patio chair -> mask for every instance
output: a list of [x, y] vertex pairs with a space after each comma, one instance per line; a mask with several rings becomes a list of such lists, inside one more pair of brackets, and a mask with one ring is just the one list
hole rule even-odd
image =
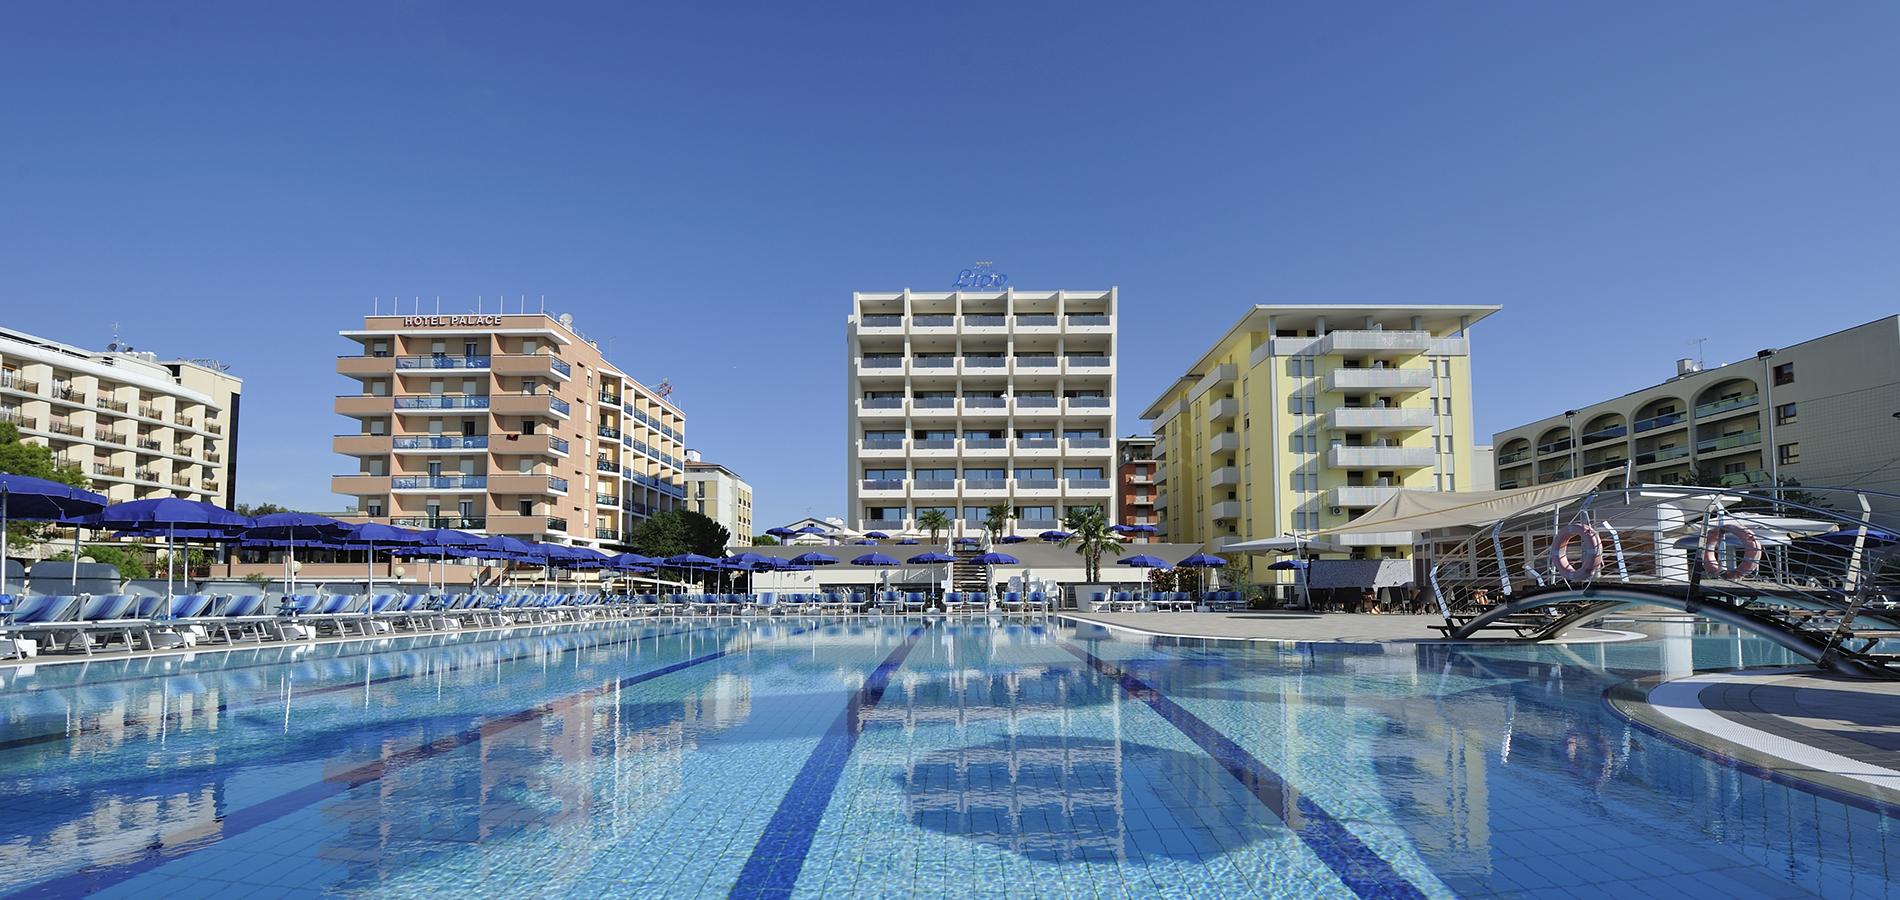
[[12, 657], [25, 658], [37, 656], [40, 634], [49, 638], [76, 609], [81, 598], [71, 595], [31, 595], [13, 599], [5, 613], [0, 615], [0, 636], [6, 638], [0, 651]]

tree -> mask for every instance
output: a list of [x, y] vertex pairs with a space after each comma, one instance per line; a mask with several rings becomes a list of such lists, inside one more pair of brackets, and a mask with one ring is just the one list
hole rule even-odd
[[[77, 465], [61, 465], [49, 448], [38, 444], [22, 441], [16, 426], [11, 423], [0, 422], [0, 473], [23, 475], [83, 488], [89, 487], [89, 480]], [[46, 540], [48, 527], [37, 523], [10, 523], [7, 541], [10, 548], [21, 548], [36, 545]]]
[[[117, 569], [122, 579], [145, 579], [151, 577], [152, 567], [145, 557], [139, 544], [115, 545], [96, 545], [84, 545], [82, 555], [98, 563], [112, 565]], [[69, 548], [47, 557], [52, 560], [65, 561], [73, 558]]]
[[780, 543], [776, 537], [771, 535], [755, 535], [752, 539], [752, 546], [778, 546]]
[[989, 534], [990, 539], [993, 543], [1007, 531], [1012, 512], [1012, 508], [1007, 504], [991, 504], [986, 510], [986, 517], [983, 523]]
[[269, 502], [255, 504], [239, 503], [235, 505], [233, 511], [241, 515], [252, 517], [273, 514], [292, 512], [289, 508]]
[[1100, 507], [1091, 507], [1071, 509], [1064, 521], [1064, 526], [1071, 534], [1060, 543], [1064, 546], [1070, 546], [1083, 557], [1085, 568], [1085, 581], [1098, 584], [1100, 578], [1100, 560], [1105, 553], [1121, 554], [1123, 545], [1118, 535], [1109, 529], [1110, 524]]
[[682, 509], [674, 509], [655, 514], [632, 529], [628, 542], [635, 552], [648, 556], [663, 557], [692, 553], [715, 558], [723, 556], [731, 535], [724, 526], [698, 512]]
[[941, 534], [950, 527], [951, 523], [949, 519], [941, 509], [932, 508], [925, 510], [918, 515], [917, 525], [928, 532], [931, 545], [939, 542]]

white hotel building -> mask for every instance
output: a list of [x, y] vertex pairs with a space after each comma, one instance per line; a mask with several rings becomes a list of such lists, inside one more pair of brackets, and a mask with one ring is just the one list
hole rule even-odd
[[1056, 527], [1071, 508], [1093, 505], [1114, 516], [1116, 332], [1117, 293], [1106, 291], [855, 292], [848, 324], [848, 504], [851, 528], [858, 531], [918, 532], [917, 519], [926, 509], [941, 509], [956, 523], [952, 534], [978, 536], [990, 505], [1007, 504], [1012, 510], [1011, 530], [1027, 536]]

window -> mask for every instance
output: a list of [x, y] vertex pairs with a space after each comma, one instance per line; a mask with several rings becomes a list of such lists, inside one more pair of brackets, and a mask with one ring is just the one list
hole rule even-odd
[[1791, 402], [1776, 406], [1775, 419], [1776, 426], [1794, 423], [1797, 419], [1797, 404]]
[[1794, 367], [1793, 362], [1776, 365], [1772, 370], [1772, 381], [1774, 385], [1779, 386], [1794, 383]]
[[522, 499], [518, 501], [518, 513], [522, 516], [533, 516], [533, 501], [528, 499]]
[[1800, 451], [1798, 441], [1779, 445], [1777, 449], [1777, 459], [1780, 464], [1791, 464], [1798, 463], [1800, 458]]
[[384, 509], [382, 500], [378, 499], [366, 499], [364, 505], [366, 514], [371, 517], [380, 517], [384, 514], [383, 509]]

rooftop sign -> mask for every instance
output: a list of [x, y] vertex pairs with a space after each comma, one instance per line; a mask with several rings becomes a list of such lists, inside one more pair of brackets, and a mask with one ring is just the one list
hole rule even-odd
[[952, 289], [998, 290], [1003, 289], [1008, 281], [1008, 275], [993, 272], [993, 262], [983, 261], [975, 264], [970, 268], [960, 270]]
[[471, 314], [473, 315], [449, 315], [405, 316], [402, 322], [402, 327], [459, 327], [474, 326], [497, 327], [502, 326], [502, 316], [495, 315]]

